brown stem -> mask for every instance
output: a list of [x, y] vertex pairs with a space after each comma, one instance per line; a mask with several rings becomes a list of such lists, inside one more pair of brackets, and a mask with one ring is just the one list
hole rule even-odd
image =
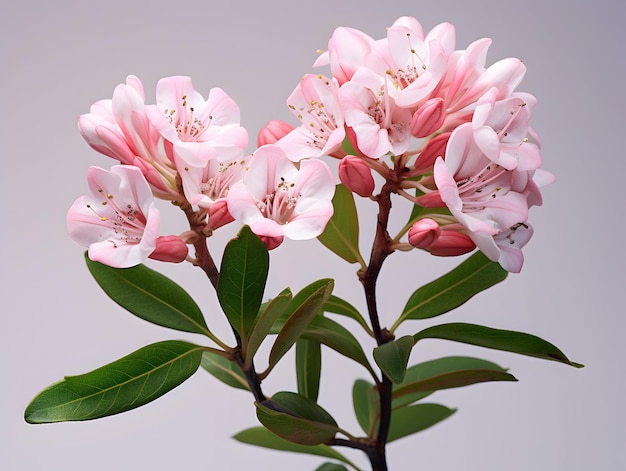
[[[219, 278], [219, 271], [208, 249], [207, 240], [206, 214], [201, 211], [195, 211], [187, 201], [179, 205], [187, 217], [191, 231], [196, 232], [196, 237], [193, 243], [195, 250], [195, 264], [203, 270], [209, 279], [214, 289], [217, 291]], [[257, 373], [255, 370], [254, 363], [247, 367], [244, 366], [244, 359], [241, 354], [242, 341], [240, 336], [233, 326], [231, 326], [237, 343], [237, 348], [233, 349], [231, 356], [231, 361], [234, 361], [241, 369], [254, 396], [256, 401], [260, 402], [265, 400], [266, 398], [261, 389], [261, 382]]]

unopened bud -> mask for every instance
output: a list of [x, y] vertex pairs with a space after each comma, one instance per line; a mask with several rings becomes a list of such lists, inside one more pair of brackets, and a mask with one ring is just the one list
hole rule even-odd
[[228, 209], [227, 200], [218, 200], [213, 203], [207, 208], [208, 214], [208, 223], [207, 225], [210, 230], [215, 230], [229, 223], [234, 221], [234, 219], [230, 213]]
[[419, 175], [427, 171], [431, 171], [437, 158], [441, 156], [441, 157], [445, 158], [445, 154], [446, 148], [451, 132], [447, 132], [441, 134], [430, 140], [422, 152], [421, 152], [416, 160], [412, 174]]
[[265, 127], [260, 130], [257, 137], [257, 146], [260, 147], [263, 145], [275, 143], [294, 129], [294, 127], [284, 121], [276, 120], [272, 120], [265, 125]]
[[284, 236], [280, 235], [281, 236], [272, 236], [258, 235], [257, 233], [257, 236], [263, 243], [266, 246], [267, 250], [272, 250], [276, 248], [282, 244], [284, 240]]
[[411, 134], [417, 138], [422, 138], [430, 135], [440, 129], [444, 122], [446, 115], [444, 106], [444, 100], [441, 98], [432, 98], [424, 103], [413, 115], [410, 126]]
[[438, 238], [441, 232], [441, 230], [438, 223], [432, 219], [428, 218], [424, 218], [419, 220], [413, 224], [408, 233], [408, 241], [413, 247], [425, 249], [434, 243]]
[[433, 255], [440, 256], [456, 256], [465, 254], [474, 250], [476, 246], [470, 237], [462, 233], [455, 230], [447, 230], [443, 229], [435, 242], [426, 249]]
[[157, 237], [155, 250], [149, 255], [149, 258], [160, 261], [175, 263], [179, 263], [185, 260], [188, 255], [188, 248], [185, 242], [178, 236], [173, 235], [169, 236], [161, 236]]
[[346, 188], [362, 197], [369, 197], [373, 192], [376, 185], [369, 166], [360, 158], [348, 155], [341, 159], [338, 168], [339, 179]]

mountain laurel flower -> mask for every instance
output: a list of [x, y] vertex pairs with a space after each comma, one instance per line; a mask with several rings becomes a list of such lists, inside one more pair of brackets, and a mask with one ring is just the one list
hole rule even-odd
[[259, 132], [257, 138], [257, 147], [269, 144], [273, 144], [293, 130], [295, 128], [288, 123], [280, 120], [270, 120]]
[[227, 196], [228, 208], [233, 217], [242, 224], [247, 224], [255, 234], [262, 238], [277, 241], [284, 237], [296, 240], [312, 239], [321, 234], [333, 213], [332, 200], [335, 188], [335, 182], [327, 165], [322, 160], [310, 159], [304, 160], [297, 164], [288, 159], [283, 150], [275, 145], [268, 145], [260, 148], [254, 153], [241, 182], [232, 186]]
[[360, 68], [354, 75], [351, 80], [343, 85], [340, 90], [340, 95], [344, 109], [346, 125], [352, 128], [356, 136], [356, 142], [360, 152], [368, 157], [377, 159], [388, 153], [399, 155], [408, 150], [411, 137], [410, 130], [410, 124], [412, 115], [411, 110], [397, 106], [391, 92], [393, 87], [388, 77], [379, 75], [367, 68]]
[[362, 197], [368, 197], [372, 195], [375, 187], [375, 182], [370, 168], [364, 160], [358, 157], [347, 155], [341, 159], [338, 168], [338, 175], [341, 182], [345, 186], [351, 191]]
[[384, 72], [392, 79], [396, 91], [395, 96], [397, 105], [404, 107], [413, 107], [428, 97], [440, 81], [446, 69], [447, 59], [454, 49], [455, 41], [455, 33], [454, 26], [448, 23], [441, 23], [431, 30], [425, 37], [421, 26], [414, 17], [401, 17], [394, 22], [387, 32], [387, 41], [388, 55], [385, 62], [391, 65]]
[[313, 66], [316, 67], [324, 65], [330, 65], [331, 73], [340, 85], [350, 80], [358, 68], [370, 65], [370, 62], [374, 56], [375, 42], [373, 38], [361, 31], [353, 28], [344, 27], [340, 27], [335, 29], [328, 43], [328, 50], [322, 53], [315, 62]]
[[434, 243], [439, 238], [441, 231], [439, 224], [431, 218], [424, 218], [415, 222], [409, 230], [408, 235], [408, 241], [413, 247], [425, 249]]
[[[482, 153], [474, 141], [472, 123], [466, 123], [455, 130], [450, 137], [446, 151], [446, 159], [438, 158], [434, 166], [434, 177], [441, 199], [446, 205], [453, 216], [471, 232], [478, 232], [493, 236], [502, 230], [528, 218], [528, 204], [526, 196], [523, 192], [527, 184], [527, 179], [518, 177], [518, 172], [510, 171], [495, 163]], [[523, 171], [519, 176], [525, 177]]]
[[67, 215], [67, 226], [70, 237], [82, 246], [88, 247], [89, 259], [117, 268], [128, 268], [142, 263], [154, 253], [158, 246], [157, 257], [174, 258], [178, 261], [184, 260], [182, 244], [172, 239], [164, 239], [159, 245], [158, 238], [160, 214], [156, 207], [150, 187], [142, 173], [138, 168], [132, 166], [118, 165], [107, 171], [98, 167], [90, 167], [88, 174], [88, 184], [91, 194], [78, 198], [71, 207]]
[[189, 160], [206, 160], [214, 158], [221, 160], [233, 160], [243, 156], [243, 150], [248, 144], [248, 135], [246, 129], [240, 126], [240, 113], [238, 105], [221, 88], [211, 88], [207, 101], [194, 88], [190, 77], [182, 76], [165, 77], [157, 83], [156, 92], [157, 104], [149, 107], [147, 111], [152, 124], [157, 128], [166, 142], [164, 148], [170, 160], [175, 161], [175, 154]]
[[477, 145], [486, 156], [496, 163], [510, 170], [515, 169], [522, 171], [533, 170], [539, 168], [542, 162], [538, 145], [530, 141], [528, 136], [534, 137], [534, 132], [530, 128], [531, 110], [536, 104], [536, 98], [530, 94], [520, 93], [515, 93], [503, 100], [496, 101], [498, 92], [497, 88], [491, 88], [478, 102], [472, 120], [474, 131], [474, 139]]
[[216, 159], [210, 159], [194, 158], [189, 155], [176, 155], [176, 163], [179, 170], [185, 195], [190, 204], [204, 208], [208, 208], [218, 201], [225, 199], [231, 186], [241, 179], [250, 158], [242, 158], [230, 161], [220, 161]]
[[143, 85], [137, 77], [129, 74], [125, 84], [120, 84], [115, 88], [112, 99], [97, 101], [90, 109], [90, 113], [81, 115], [78, 121], [79, 132], [93, 149], [126, 165], [133, 165], [141, 169], [157, 197], [175, 200], [180, 199], [176, 183], [176, 171], [174, 161], [163, 152], [160, 134], [147, 117]]
[[332, 155], [341, 150], [342, 143], [345, 137], [344, 116], [339, 100], [339, 88], [336, 80], [319, 75], [306, 74], [287, 100], [288, 107], [302, 124], [275, 143], [282, 148], [291, 160], [297, 162], [304, 158], [319, 157], [325, 155]]

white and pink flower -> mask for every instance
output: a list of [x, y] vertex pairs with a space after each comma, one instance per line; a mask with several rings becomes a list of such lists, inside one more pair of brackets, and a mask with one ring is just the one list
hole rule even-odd
[[297, 118], [301, 121], [302, 125], [293, 130], [275, 143], [282, 148], [290, 159], [296, 162], [306, 158], [331, 155], [341, 150], [342, 143], [345, 137], [344, 117], [342, 107], [339, 101], [339, 87], [336, 80], [319, 75], [306, 74], [301, 80], [299, 84], [287, 100], [287, 105]]
[[154, 199], [150, 187], [142, 173], [136, 166], [118, 165], [107, 171], [98, 167], [91, 167], [88, 172], [88, 184], [91, 194], [78, 198], [71, 207], [67, 215], [67, 226], [70, 237], [82, 246], [88, 247], [89, 259], [117, 268], [126, 268], [140, 264], [150, 257], [160, 260], [175, 262], [183, 261], [187, 255], [187, 247], [183, 240], [175, 236], [158, 237], [160, 214], [154, 203]]
[[398, 155], [408, 150], [411, 137], [410, 128], [412, 114], [408, 109], [397, 106], [392, 92], [393, 86], [389, 77], [379, 75], [367, 68], [360, 68], [354, 75], [351, 80], [343, 85], [340, 90], [340, 95], [344, 112], [346, 125], [352, 129], [356, 137], [356, 143], [358, 150], [368, 157], [378, 159], [389, 153]]
[[296, 240], [302, 240], [314, 238], [321, 234], [333, 213], [332, 198], [335, 188], [334, 179], [327, 165], [320, 160], [312, 159], [304, 160], [297, 164], [289, 160], [282, 149], [274, 145], [260, 147], [253, 155], [250, 164], [241, 181], [230, 188], [227, 198], [229, 211], [238, 222], [249, 225], [252, 231], [263, 239], [272, 240], [274, 246], [280, 244], [284, 237]]
[[165, 141], [164, 151], [170, 160], [175, 161], [175, 155], [179, 155], [187, 161], [205, 162], [214, 158], [226, 161], [240, 158], [243, 154], [243, 149], [248, 145], [248, 135], [246, 129], [240, 126], [240, 113], [238, 105], [221, 88], [211, 88], [207, 101], [194, 88], [190, 77], [182, 76], [174, 76], [161, 79], [157, 84], [156, 91], [157, 104], [149, 107], [147, 113], [153, 125], [158, 129]]
[[122, 164], [133, 165], [141, 169], [157, 197], [176, 200], [180, 198], [176, 183], [176, 168], [173, 160], [164, 153], [160, 134], [147, 117], [143, 85], [137, 77], [129, 74], [125, 84], [120, 84], [115, 88], [112, 99], [98, 101], [90, 108], [90, 113], [81, 115], [78, 121], [79, 132], [93, 149], [118, 161]]

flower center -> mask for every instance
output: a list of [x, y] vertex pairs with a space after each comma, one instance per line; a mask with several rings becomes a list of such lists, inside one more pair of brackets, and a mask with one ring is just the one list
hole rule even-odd
[[490, 163], [476, 176], [469, 177], [457, 182], [457, 186], [460, 197], [463, 203], [463, 212], [465, 213], [485, 210], [491, 200], [508, 193], [510, 185], [505, 176], [508, 170], [494, 163]]
[[99, 207], [87, 203], [87, 208], [97, 216], [98, 220], [97, 224], [113, 231], [114, 235], [107, 240], [112, 243], [114, 247], [117, 247], [117, 242], [121, 242], [135, 244], [141, 241], [144, 231], [146, 223], [146, 219], [143, 213], [132, 205], [128, 204], [123, 208], [119, 207], [114, 200], [114, 195], [110, 193], [104, 195], [104, 189], [98, 189], [98, 191], [104, 198]]
[[186, 142], [192, 142], [197, 141], [202, 134], [210, 125], [213, 118], [210, 114], [208, 117], [208, 124], [194, 115], [195, 111], [193, 106], [189, 106], [186, 94], [181, 99], [181, 106], [177, 109], [165, 109], [164, 112], [168, 120], [175, 128], [180, 140]]
[[282, 225], [287, 224], [291, 218], [296, 206], [299, 196], [293, 194], [294, 183], [287, 182], [282, 176], [280, 182], [277, 186], [276, 190], [271, 193], [266, 195], [264, 201], [258, 201], [257, 206], [266, 218], [272, 219]]
[[211, 175], [207, 168], [202, 182], [199, 187], [200, 192], [214, 201], [226, 197], [233, 181], [237, 180], [240, 173], [244, 167], [246, 162], [243, 159], [242, 161], [220, 162], [217, 171]]

